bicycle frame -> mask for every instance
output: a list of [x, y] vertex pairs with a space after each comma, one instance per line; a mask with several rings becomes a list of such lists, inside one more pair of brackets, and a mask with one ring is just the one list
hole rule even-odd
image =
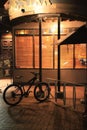
[[[48, 99], [49, 97], [50, 91], [49, 86], [48, 84], [44, 82], [40, 82], [38, 79], [38, 77], [37, 77], [39, 73], [31, 72], [34, 76], [29, 81], [24, 83], [25, 82], [20, 82], [16, 84], [12, 84], [6, 87], [6, 88], [3, 93], [3, 98], [6, 103], [6, 104], [14, 106], [15, 105], [16, 105], [22, 100], [23, 96], [28, 97], [29, 93], [31, 92], [30, 90], [33, 85], [34, 85], [34, 91], [33, 93], [36, 100], [42, 102]], [[23, 76], [17, 76], [17, 78], [21, 78]]]
[[[37, 75], [34, 76], [34, 77], [30, 79], [27, 83], [20, 83], [20, 87], [22, 87], [23, 95], [23, 96], [27, 94], [28, 95], [29, 94], [29, 90], [30, 90], [32, 86], [36, 84], [35, 82], [36, 80], [39, 81], [39, 78], [38, 80]], [[25, 91], [25, 86], [28, 86], [28, 89], [26, 90]], [[37, 81], [37, 83], [38, 83], [38, 82]]]

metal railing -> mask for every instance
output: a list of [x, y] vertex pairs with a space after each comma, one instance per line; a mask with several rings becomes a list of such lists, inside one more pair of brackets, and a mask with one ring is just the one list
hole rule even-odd
[[[59, 80], [51, 78], [47, 78], [47, 81], [50, 86], [51, 81], [52, 83], [53, 81], [55, 88], [55, 94], [54, 95], [55, 101], [57, 104], [57, 100], [59, 97], [60, 95], [60, 97], [63, 101], [63, 104], [65, 107], [66, 103], [66, 89], [67, 85], [70, 86], [74, 87], [73, 88], [73, 95], [72, 93], [73, 97], [72, 96], [73, 107], [75, 110], [76, 106], [76, 89], [78, 86], [83, 87], [84, 87], [84, 101], [86, 101], [87, 99], [86, 100], [87, 90], [87, 84], [83, 83], [75, 83], [63, 81], [60, 81], [60, 86], [64, 87], [63, 88], [63, 92], [59, 91], [61, 92], [58, 92], [58, 82]], [[86, 102], [84, 102], [84, 107], [86, 107]], [[58, 97], [58, 95], [59, 95], [59, 96]]]

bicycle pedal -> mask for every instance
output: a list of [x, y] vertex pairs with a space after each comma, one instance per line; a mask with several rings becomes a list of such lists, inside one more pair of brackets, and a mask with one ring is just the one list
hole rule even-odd
[[29, 95], [28, 94], [24, 94], [24, 96], [26, 99]]
[[30, 94], [32, 91], [29, 91]]
[[27, 96], [29, 95], [25, 95], [25, 98], [29, 97]]

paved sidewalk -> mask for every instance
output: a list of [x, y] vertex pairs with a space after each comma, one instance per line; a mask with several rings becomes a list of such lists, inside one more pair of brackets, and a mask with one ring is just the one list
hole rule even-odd
[[[34, 98], [32, 94], [31, 95], [29, 98], [24, 98], [20, 104], [14, 107], [11, 107], [5, 104], [2, 98], [2, 93], [0, 93], [0, 130], [87, 130], [87, 118], [85, 121], [82, 116], [82, 112], [75, 111], [72, 109], [66, 108], [60, 107], [62, 106], [56, 105], [53, 101], [55, 100], [49, 99], [51, 100], [41, 103], [37, 102]], [[58, 103], [60, 104], [60, 100]]]
[[[30, 93], [30, 95], [28, 98], [24, 98], [21, 102], [21, 103], [14, 107], [11, 107], [5, 104], [2, 97], [3, 91], [6, 86], [12, 82], [13, 81], [8, 79], [6, 80], [0, 80], [0, 88], [2, 92], [2, 94], [0, 91], [0, 130], [87, 130], [87, 117], [84, 119], [82, 115], [82, 114], [84, 110], [84, 105], [81, 104], [79, 99], [82, 97], [83, 97], [83, 88], [77, 88], [77, 98], [78, 96], [76, 103], [76, 107], [75, 111], [72, 107], [73, 102], [72, 101], [72, 89], [71, 87], [67, 88], [67, 96], [66, 105], [69, 107], [64, 107], [63, 105], [63, 101], [58, 99], [56, 105], [54, 99], [51, 95], [49, 100], [45, 102], [41, 103], [40, 103], [34, 99], [33, 93]], [[52, 91], [51, 92], [53, 96], [54, 91], [55, 90], [51, 88]]]

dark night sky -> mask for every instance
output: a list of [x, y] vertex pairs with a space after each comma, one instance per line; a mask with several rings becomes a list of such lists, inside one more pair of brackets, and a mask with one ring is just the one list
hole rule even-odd
[[[72, 4], [84, 6], [87, 6], [87, 0], [50, 0], [54, 3], [61, 3]], [[0, 0], [0, 7], [3, 7], [3, 4], [8, 0]]]
[[1, 7], [5, 8], [3, 7], [4, 3], [8, 0], [0, 0], [0, 8], [3, 8]]
[[54, 3], [55, 2], [64, 3], [77, 4], [85, 5], [86, 4], [87, 6], [87, 0], [50, 0]]

